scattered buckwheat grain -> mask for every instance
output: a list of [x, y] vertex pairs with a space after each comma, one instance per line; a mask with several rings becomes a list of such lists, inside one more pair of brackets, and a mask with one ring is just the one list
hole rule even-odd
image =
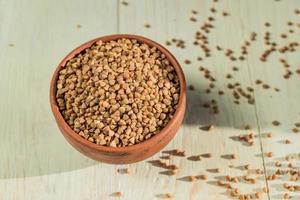
[[273, 153], [271, 152], [267, 152], [265, 155], [268, 157], [272, 157], [273, 155]]
[[110, 195], [114, 197], [119, 197], [123, 196], [122, 192], [115, 192]]
[[145, 23], [144, 26], [146, 28], [151, 28], [151, 25], [147, 23]]
[[122, 5], [127, 6], [128, 6], [129, 3], [128, 2], [123, 0], [121, 3]]
[[275, 120], [271, 123], [275, 126], [279, 126], [280, 124], [280, 122], [276, 120]]

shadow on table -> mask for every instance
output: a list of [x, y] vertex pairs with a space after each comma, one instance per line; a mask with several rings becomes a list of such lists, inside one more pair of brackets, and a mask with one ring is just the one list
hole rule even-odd
[[69, 145], [60, 133], [52, 117], [49, 112], [49, 116], [39, 116], [35, 119], [23, 119], [22, 128], [11, 128], [5, 139], [0, 146], [0, 171], [0, 179], [7, 179], [29, 177], [61, 173], [86, 168], [93, 165], [99, 164], [99, 162], [94, 161], [82, 155]]
[[[238, 105], [233, 102], [232, 95], [224, 95], [220, 96], [217, 94], [207, 94], [202, 91], [195, 90], [193, 91], [187, 91], [187, 104], [185, 118], [183, 123], [187, 125], [195, 125], [200, 126], [208, 124], [212, 124], [216, 126], [237, 128], [240, 129], [244, 129], [245, 124], [246, 123], [250, 123], [254, 121], [255, 116], [254, 109], [253, 105], [248, 104], [242, 100], [240, 105]], [[208, 103], [212, 106], [211, 102], [213, 99], [216, 101], [219, 109], [219, 114], [214, 114], [212, 108], [206, 108], [202, 106]], [[256, 124], [251, 124], [250, 125], [255, 128]], [[244, 124], [242, 124], [244, 120]]]

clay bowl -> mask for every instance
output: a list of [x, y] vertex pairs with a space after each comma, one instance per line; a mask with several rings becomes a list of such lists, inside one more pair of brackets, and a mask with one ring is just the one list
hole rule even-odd
[[[58, 65], [53, 75], [50, 87], [50, 102], [52, 111], [58, 126], [61, 132], [68, 142], [76, 149], [83, 154], [95, 160], [113, 164], [125, 164], [137, 162], [145, 159], [153, 155], [158, 152], [166, 146], [174, 136], [178, 130], [183, 120], [186, 106], [186, 84], [183, 72], [179, 64], [173, 55], [165, 48], [161, 45], [149, 39], [135, 35], [117, 34], [119, 35], [112, 35], [100, 37], [85, 43], [81, 45], [69, 53]], [[71, 127], [66, 123], [58, 108], [55, 96], [56, 92], [56, 84], [59, 72], [68, 60], [72, 58], [83, 50], [89, 47], [98, 40], [107, 41], [119, 39], [120, 38], [136, 39], [139, 42], [148, 44], [150, 46], [155, 46], [166, 55], [167, 59], [172, 63], [176, 71], [180, 81], [180, 94], [178, 106], [173, 118], [170, 121], [159, 133], [147, 140], [132, 146], [115, 148], [113, 147], [101, 146], [91, 142], [83, 138], [73, 131]]]

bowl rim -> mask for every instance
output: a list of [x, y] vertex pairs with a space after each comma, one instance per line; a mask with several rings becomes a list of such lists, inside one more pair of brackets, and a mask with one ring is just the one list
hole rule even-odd
[[[50, 103], [52, 112], [55, 118], [58, 125], [62, 127], [67, 135], [81, 144], [88, 147], [99, 151], [115, 153], [125, 152], [132, 151], [139, 149], [146, 146], [150, 147], [156, 144], [158, 139], [163, 137], [165, 133], [170, 131], [177, 120], [180, 116], [181, 109], [185, 109], [186, 99], [186, 83], [183, 71], [179, 63], [173, 55], [172, 53], [160, 44], [150, 39], [146, 38], [142, 36], [130, 34], [114, 34], [112, 35], [107, 35], [95, 38], [78, 46], [65, 56], [60, 62], [53, 73], [50, 85]], [[59, 110], [56, 99], [56, 83], [58, 79], [59, 72], [64, 66], [66, 62], [81, 52], [85, 49], [90, 47], [96, 42], [100, 40], [104, 41], [104, 42], [113, 40], [122, 39], [123, 38], [130, 39], [134, 39], [141, 43], [145, 43], [151, 47], [156, 47], [163, 53], [173, 66], [179, 79], [180, 85], [180, 90], [179, 99], [176, 110], [172, 118], [162, 130], [161, 130], [155, 135], [150, 138], [139, 143], [130, 146], [122, 147], [117, 147], [103, 146], [89, 141], [83, 138], [72, 129], [65, 120]]]

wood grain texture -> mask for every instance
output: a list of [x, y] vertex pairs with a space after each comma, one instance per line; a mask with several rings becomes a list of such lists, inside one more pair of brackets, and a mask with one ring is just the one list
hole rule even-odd
[[[294, 71], [299, 68], [299, 51], [283, 54], [277, 52], [269, 56], [267, 62], [260, 62], [259, 57], [266, 48], [263, 38], [266, 31], [271, 32], [271, 38], [280, 46], [300, 39], [300, 30], [297, 26], [300, 22], [300, 15], [294, 15], [294, 9], [300, 9], [300, 2], [296, 0], [277, 1], [271, 0], [253, 0], [249, 1], [225, 0], [217, 2], [202, 0], [128, 0], [129, 6], [122, 5], [120, 0], [61, 1], [13, 0], [8, 1], [0, 0], [0, 125], [2, 142], [0, 144], [0, 199], [47, 199], [72, 199], [76, 200], [89, 199], [105, 200], [111, 199], [160, 199], [164, 193], [171, 193], [174, 199], [207, 199], [218, 200], [231, 199], [226, 189], [216, 185], [216, 181], [224, 179], [226, 175], [241, 177], [245, 175], [256, 177], [254, 169], [266, 170], [266, 177], [277, 169], [273, 162], [280, 161], [285, 167], [289, 162], [284, 160], [287, 155], [293, 156], [292, 162], [295, 168], [299, 170], [299, 159], [296, 154], [300, 152], [300, 135], [291, 131], [295, 122], [300, 122], [300, 89], [300, 76]], [[186, 41], [186, 49], [180, 49], [172, 45], [167, 47], [181, 63], [188, 83], [195, 86], [195, 90], [187, 93], [188, 100], [185, 120], [179, 132], [165, 150], [176, 149], [185, 149], [187, 157], [198, 154], [211, 153], [213, 158], [204, 158], [200, 161], [193, 161], [179, 157], [174, 157], [168, 162], [181, 166], [177, 176], [167, 176], [164, 169], [153, 166], [149, 161], [158, 159], [163, 153], [159, 153], [146, 161], [124, 166], [116, 166], [95, 162], [83, 156], [71, 147], [60, 134], [50, 110], [48, 94], [51, 75], [58, 63], [68, 52], [84, 42], [99, 36], [117, 33], [131, 33], [145, 36], [163, 44], [172, 38], [182, 39]], [[284, 192], [283, 183], [295, 184], [286, 176], [274, 181], [265, 181], [265, 175], [259, 175], [256, 185], [242, 182], [233, 185], [246, 194], [251, 194], [268, 186], [270, 190], [269, 194], [264, 194], [261, 199], [281, 199]], [[197, 62], [198, 55], [204, 58], [203, 52], [193, 44], [195, 33], [208, 17], [213, 15], [209, 10], [212, 6], [216, 8], [214, 27], [209, 35], [209, 46], [211, 50], [211, 57]], [[249, 47], [247, 59], [243, 61], [231, 61], [215, 48], [216, 45], [239, 52], [241, 44], [247, 39], [254, 30], [257, 34], [257, 40]], [[226, 84], [239, 82], [244, 90], [248, 86], [254, 87], [255, 104], [250, 106], [243, 97], [238, 105], [233, 102], [232, 92]], [[243, 129], [245, 124], [250, 124], [255, 137], [253, 146], [248, 146], [233, 138], [250, 132]], [[205, 91], [209, 83], [198, 69], [200, 65], [209, 69], [216, 80], [214, 89], [208, 95]], [[215, 99], [221, 111], [217, 116], [210, 111], [200, 105]], [[279, 61], [280, 57], [286, 59], [293, 74], [288, 80], [283, 78], [284, 68]], [[205, 174], [208, 179], [188, 182], [185, 176]], [[216, 127], [212, 132], [202, 131], [199, 127], [212, 123]], [[267, 90], [254, 83], [258, 78], [271, 87]], [[129, 167], [130, 175], [117, 173], [117, 169]], [[294, 34], [287, 33], [288, 39], [282, 39], [279, 35], [293, 28]], [[197, 10], [196, 23], [189, 20], [192, 15], [191, 10]], [[110, 195], [118, 190], [124, 194], [121, 198], [116, 198]], [[234, 153], [238, 158], [233, 160], [227, 159], [225, 155]], [[271, 158], [261, 156], [268, 151], [275, 155]], [[247, 171], [242, 169], [245, 164], [250, 164], [252, 170]], [[270, 139], [265, 137], [265, 132], [272, 132], [274, 136]], [[219, 167], [220, 173], [213, 173], [207, 170]], [[275, 120], [281, 121], [281, 125], [276, 127], [271, 124]], [[299, 199], [299, 192], [292, 192], [293, 199]], [[263, 26], [266, 21], [272, 23], [270, 28]], [[294, 22], [294, 26], [290, 27], [286, 24], [289, 20]], [[184, 59], [189, 59], [192, 63], [188, 65], [184, 64]], [[222, 17], [222, 11], [228, 12], [230, 16]], [[291, 140], [292, 144], [283, 144], [285, 139]], [[218, 95], [218, 90], [224, 90], [225, 95]], [[227, 73], [232, 74], [232, 79], [225, 78]], [[232, 66], [237, 66], [240, 71], [233, 71]], [[144, 24], [150, 24], [152, 28], [145, 28]], [[280, 92], [275, 92], [274, 87], [280, 88]]]

